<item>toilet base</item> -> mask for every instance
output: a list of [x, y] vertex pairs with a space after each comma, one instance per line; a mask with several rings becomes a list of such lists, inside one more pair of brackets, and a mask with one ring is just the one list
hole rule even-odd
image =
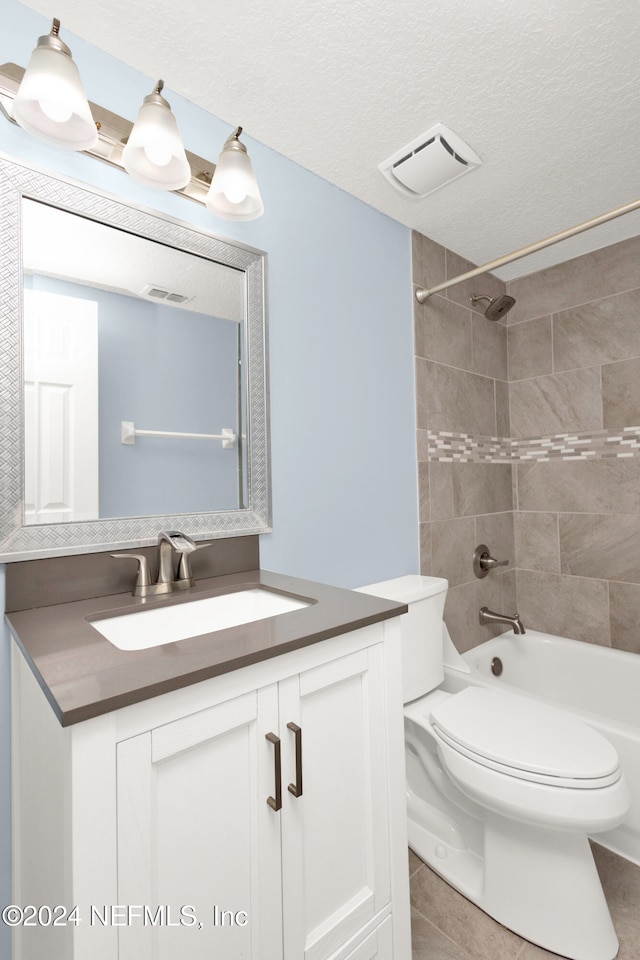
[[[540, 828], [507, 819], [486, 810], [484, 818], [484, 857], [457, 842], [452, 846], [442, 834], [437, 817], [429, 823], [430, 805], [410, 794], [408, 830], [410, 847], [447, 882], [492, 917], [517, 934], [543, 948], [573, 960], [614, 960], [618, 952], [618, 943], [587, 838], [581, 834]], [[423, 809], [419, 818], [414, 817], [417, 802]]]

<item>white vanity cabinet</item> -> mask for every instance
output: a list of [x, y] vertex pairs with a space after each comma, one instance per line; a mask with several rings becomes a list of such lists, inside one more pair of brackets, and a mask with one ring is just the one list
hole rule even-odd
[[15, 902], [78, 905], [79, 924], [15, 929], [15, 960], [176, 960], [378, 960], [409, 960], [410, 950], [398, 620], [389, 620], [62, 729], [19, 652], [14, 653], [14, 706]]

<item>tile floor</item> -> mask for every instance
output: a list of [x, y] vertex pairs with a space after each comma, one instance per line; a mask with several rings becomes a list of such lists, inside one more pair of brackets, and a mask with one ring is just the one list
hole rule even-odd
[[[546, 960], [558, 960], [558, 956], [529, 943], [496, 922], [450, 887], [410, 851], [409, 856], [412, 911], [413, 960]], [[640, 960], [640, 868], [593, 843], [593, 852], [620, 944], [618, 960]]]

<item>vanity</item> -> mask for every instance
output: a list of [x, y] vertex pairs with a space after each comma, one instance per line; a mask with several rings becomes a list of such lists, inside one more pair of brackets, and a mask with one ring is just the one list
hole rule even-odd
[[[387, 601], [257, 569], [198, 580], [194, 589], [167, 599], [142, 600], [123, 593], [15, 611], [7, 615], [13, 636], [14, 832], [14, 903], [47, 906], [33, 924], [15, 927], [15, 956], [21, 960], [165, 960], [181, 953], [193, 960], [216, 957], [264, 960], [385, 960], [410, 956], [398, 616], [406, 608]], [[299, 608], [247, 623], [138, 650], [120, 650], [91, 624], [103, 623], [255, 591], [300, 604]]]

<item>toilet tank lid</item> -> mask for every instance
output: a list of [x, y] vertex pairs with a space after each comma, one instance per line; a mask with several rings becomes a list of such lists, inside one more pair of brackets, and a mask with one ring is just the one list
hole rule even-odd
[[407, 575], [398, 578], [387, 580], [357, 588], [357, 592], [361, 592], [387, 599], [407, 603], [430, 597], [445, 592], [448, 588], [448, 581], [442, 578], [413, 575]]

